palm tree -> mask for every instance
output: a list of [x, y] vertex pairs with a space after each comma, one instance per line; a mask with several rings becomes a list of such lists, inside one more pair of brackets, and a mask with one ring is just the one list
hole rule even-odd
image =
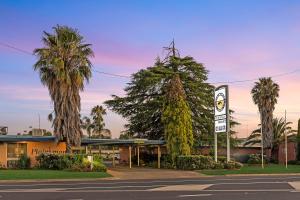
[[104, 115], [106, 114], [106, 110], [101, 106], [97, 105], [98, 106], [93, 107], [91, 113], [91, 114], [93, 121], [93, 134], [98, 135], [100, 134], [103, 129], [105, 125], [104, 121], [103, 116]]
[[[287, 134], [288, 138], [288, 140], [295, 140], [295, 134], [296, 130], [293, 130], [291, 126], [292, 122], [284, 122], [286, 121], [282, 118], [278, 119], [279, 118], [275, 118], [272, 122], [273, 130], [273, 134], [272, 145], [271, 154], [274, 159], [276, 154], [276, 153], [278, 150], [279, 146], [285, 139], [285, 133]], [[247, 140], [244, 144], [244, 146], [249, 146], [262, 143], [261, 142], [261, 124], [259, 124], [257, 129], [255, 129], [247, 139]]]
[[35, 49], [34, 54], [38, 57], [38, 61], [34, 64], [34, 70], [39, 72], [42, 84], [48, 87], [49, 93], [54, 105], [54, 114], [55, 116], [53, 120], [54, 133], [58, 141], [65, 141], [67, 145], [67, 152], [71, 152], [72, 145], [76, 146], [80, 145], [82, 133], [80, 126], [80, 97], [79, 92], [84, 90], [85, 81], [89, 81], [91, 74], [91, 67], [92, 65], [89, 59], [93, 54], [90, 44], [86, 44], [77, 30], [66, 26], [58, 26], [53, 27], [54, 33], [52, 34], [45, 31], [42, 40], [44, 47]]
[[279, 85], [273, 82], [271, 78], [269, 77], [267, 78], [260, 78], [258, 82], [255, 82], [255, 86], [253, 88], [251, 92], [254, 103], [258, 106], [259, 111], [262, 122], [262, 126], [263, 140], [264, 148], [268, 148], [270, 149], [272, 148], [273, 134], [273, 128], [272, 124], [273, 118], [273, 112], [275, 108], [275, 104], [277, 103], [277, 99], [279, 96]]
[[85, 116], [86, 117], [83, 117], [81, 121], [81, 125], [82, 129], [86, 130], [87, 133], [89, 138], [91, 138], [91, 134], [94, 127], [94, 126], [90, 118]]

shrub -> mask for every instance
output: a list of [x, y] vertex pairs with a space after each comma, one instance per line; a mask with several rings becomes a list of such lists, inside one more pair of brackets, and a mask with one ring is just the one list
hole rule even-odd
[[214, 169], [224, 169], [224, 162], [221, 162], [217, 161], [219, 162], [215, 163]]
[[98, 172], [106, 172], [107, 170], [106, 166], [102, 163], [97, 161], [94, 161], [93, 164], [93, 171]]
[[247, 162], [249, 164], [260, 164], [262, 160], [261, 159], [261, 155], [259, 154], [251, 154], [250, 153], [249, 158]]
[[229, 162], [224, 163], [224, 169], [240, 169], [243, 165], [241, 163], [233, 161], [229, 161]]
[[215, 162], [212, 157], [208, 156], [196, 155], [192, 155], [190, 156], [178, 156], [176, 160], [176, 167], [179, 169], [187, 170], [202, 169], [213, 169], [215, 165]]
[[175, 166], [173, 165], [171, 156], [168, 154], [163, 154], [161, 157], [161, 168], [170, 169], [174, 169]]
[[289, 163], [287, 164], [294, 165], [300, 165], [300, 161], [296, 160], [291, 160], [287, 162]]
[[223, 156], [218, 156], [217, 158], [218, 162], [224, 163], [227, 162], [227, 157]]
[[93, 156], [93, 161], [102, 162], [103, 162], [103, 159], [100, 155], [96, 154], [94, 155]]
[[226, 162], [226, 157], [225, 159], [221, 157], [218, 162], [215, 162], [213, 158], [210, 156], [194, 155], [190, 155], [192, 156], [178, 156], [176, 162], [176, 167], [177, 169], [188, 170], [193, 170], [212, 169], [240, 169], [242, 166], [242, 164], [234, 161]]
[[27, 155], [23, 154], [22, 154], [19, 159], [17, 163], [17, 168], [22, 169], [26, 169], [30, 168], [30, 159]]
[[[38, 163], [38, 168], [47, 169], [58, 170], [62, 170], [79, 171], [84, 172], [91, 171], [91, 164], [85, 156], [86, 155], [78, 154], [68, 154], [64, 155], [52, 154], [40, 154], [36, 159]], [[95, 171], [106, 171], [106, 168], [103, 163], [101, 156], [94, 156], [93, 165]]]

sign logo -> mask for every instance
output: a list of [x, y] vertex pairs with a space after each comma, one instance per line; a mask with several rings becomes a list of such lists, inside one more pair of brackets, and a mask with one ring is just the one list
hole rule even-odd
[[216, 108], [220, 113], [225, 107], [225, 95], [223, 93], [219, 93], [216, 98], [216, 103], [215, 101], [216, 107]]

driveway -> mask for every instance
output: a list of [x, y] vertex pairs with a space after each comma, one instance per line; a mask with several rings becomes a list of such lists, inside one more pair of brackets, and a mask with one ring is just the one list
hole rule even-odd
[[127, 179], [125, 180], [132, 179], [165, 179], [186, 178], [193, 178], [202, 177], [204, 176], [194, 171], [189, 171], [175, 170], [165, 169], [145, 168], [144, 167], [138, 168], [139, 167], [134, 168], [124, 167], [118, 167], [114, 168], [110, 168], [107, 172], [117, 179]]

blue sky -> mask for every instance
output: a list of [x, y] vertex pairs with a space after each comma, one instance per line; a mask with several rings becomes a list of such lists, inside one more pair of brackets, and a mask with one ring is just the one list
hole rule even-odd
[[[85, 38], [87, 42], [92, 44], [96, 56], [92, 59], [95, 69], [107, 72], [129, 75], [140, 69], [152, 65], [156, 56], [163, 56], [162, 47], [167, 46], [174, 38], [181, 55], [191, 55], [198, 61], [204, 63], [210, 72], [209, 77], [209, 82], [227, 81], [247, 79], [289, 72], [300, 68], [300, 1], [250, 0], [232, 0], [228, 1], [206, 0], [193, 0], [177, 1], [173, 0], [131, 1], [122, 0], [98, 1], [94, 0], [86, 1], [67, 0], [37, 1], [11, 1], [1, 0], [0, 5], [0, 42], [12, 45], [30, 52], [35, 48], [41, 47], [42, 31], [52, 32], [51, 28], [57, 24], [70, 26], [78, 29]], [[47, 114], [52, 111], [52, 106], [47, 89], [41, 85], [38, 74], [31, 69], [37, 58], [0, 45], [0, 125], [8, 125], [12, 134], [26, 130], [30, 126], [37, 126], [37, 115], [41, 115], [43, 127], [50, 129], [51, 125], [46, 119]], [[252, 102], [250, 92], [253, 82], [230, 85], [231, 106], [236, 112], [236, 117], [242, 124], [238, 129], [241, 136], [247, 136], [251, 130], [255, 128], [258, 121], [257, 108]], [[92, 80], [82, 95], [83, 114], [87, 114], [93, 105], [100, 104], [112, 94], [122, 95], [128, 79], [112, 77], [94, 73]], [[298, 99], [300, 95], [294, 92], [299, 88], [299, 73], [274, 79], [281, 85], [280, 99], [275, 111], [276, 116], [282, 116], [284, 109], [288, 109], [288, 119], [294, 122], [300, 117], [300, 103]], [[115, 137], [119, 135], [125, 120], [110, 111], [105, 119], [108, 128], [112, 130]]]

